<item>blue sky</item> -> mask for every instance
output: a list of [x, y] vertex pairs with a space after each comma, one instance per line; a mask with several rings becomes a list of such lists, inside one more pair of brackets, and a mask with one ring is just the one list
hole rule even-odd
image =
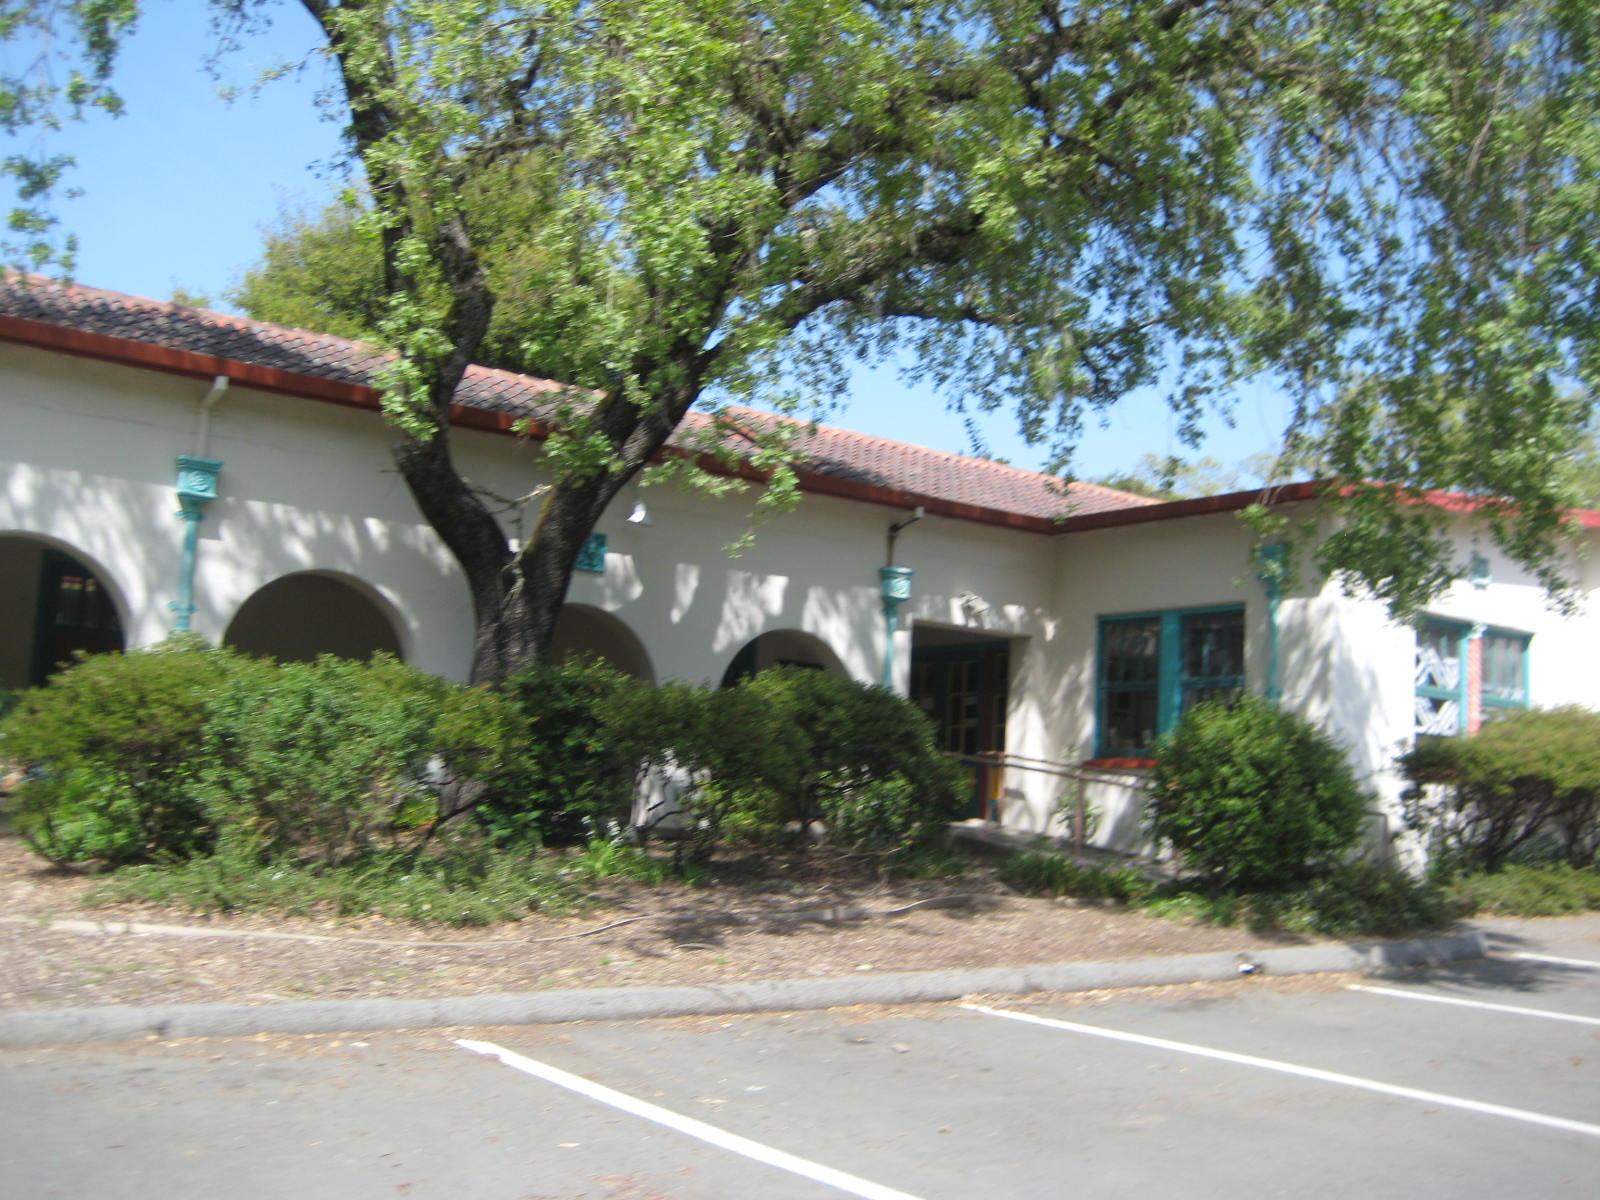
[[[121, 119], [98, 117], [53, 136], [48, 149], [77, 156], [73, 182], [85, 195], [61, 206], [64, 222], [80, 240], [76, 278], [80, 283], [165, 300], [179, 287], [227, 309], [223, 294], [257, 255], [263, 231], [284, 211], [318, 210], [342, 185], [336, 124], [324, 118], [316, 97], [326, 78], [320, 64], [252, 91], [247, 85], [273, 64], [300, 59], [315, 43], [314, 28], [296, 4], [276, 7], [273, 27], [222, 61], [222, 83], [247, 86], [230, 102], [199, 64], [212, 44], [199, 0], [153, 0], [119, 63], [118, 86], [128, 109]], [[851, 401], [830, 421], [872, 434], [962, 452], [970, 448], [963, 421], [930, 392], [902, 385], [891, 370], [858, 371]], [[1132, 468], [1145, 453], [1193, 456], [1176, 438], [1176, 422], [1157, 395], [1132, 396], [1084, 434], [1075, 462], [1078, 475], [1090, 478]], [[1202, 452], [1230, 465], [1276, 444], [1284, 414], [1272, 396], [1245, 396], [1234, 415], [1234, 428], [1213, 420]], [[1043, 449], [1025, 445], [1008, 413], [982, 416], [979, 431], [992, 453], [1030, 469], [1041, 465]]]

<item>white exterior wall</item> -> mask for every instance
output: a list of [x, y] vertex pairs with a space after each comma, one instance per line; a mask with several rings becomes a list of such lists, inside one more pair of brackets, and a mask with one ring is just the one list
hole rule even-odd
[[[192, 452], [223, 461], [218, 494], [200, 527], [193, 628], [219, 642], [236, 610], [259, 588], [288, 573], [331, 573], [363, 589], [392, 620], [408, 662], [445, 677], [465, 678], [470, 664], [472, 622], [467, 587], [438, 538], [422, 521], [389, 456], [394, 436], [373, 412], [231, 387], [210, 415], [208, 444], [196, 446], [197, 406], [209, 383], [0, 343], [0, 534], [21, 533], [64, 548], [94, 569], [113, 595], [131, 646], [154, 643], [171, 631], [184, 532], [174, 488], [176, 456]], [[906, 691], [916, 625], [1010, 640], [1009, 752], [1074, 765], [1095, 754], [1097, 623], [1104, 616], [1242, 604], [1246, 612], [1246, 684], [1257, 692], [1267, 686], [1267, 594], [1251, 566], [1251, 538], [1234, 515], [1222, 513], [1056, 535], [1027, 533], [928, 515], [899, 534], [895, 561], [916, 571], [896, 646], [897, 686]], [[610, 613], [640, 639], [655, 677], [717, 683], [740, 648], [761, 634], [787, 630], [815, 637], [857, 680], [881, 680], [885, 639], [879, 584], [888, 526], [910, 514], [871, 504], [806, 494], [797, 511], [759, 524], [753, 546], [735, 559], [723, 551], [749, 527], [752, 496], [711, 498], [655, 489], [625, 492], [597, 527], [609, 540], [604, 573], [576, 572], [568, 599]], [[1329, 584], [1286, 594], [1280, 609], [1281, 691], [1286, 704], [1328, 728], [1348, 747], [1358, 772], [1390, 805], [1399, 791], [1390, 764], [1411, 737], [1415, 637], [1373, 603], [1350, 600]], [[1539, 589], [1492, 554], [1489, 586], [1459, 585], [1432, 607], [1437, 616], [1529, 633], [1533, 703], [1595, 703], [1600, 627], [1593, 616], [1565, 621], [1549, 610]], [[458, 429], [453, 442], [462, 473], [500, 496], [528, 495], [538, 483], [536, 445], [510, 437]], [[1005, 777], [1005, 822], [1032, 832], [1058, 832], [1055, 802], [1072, 788], [1057, 776], [1013, 769]], [[1137, 792], [1110, 786], [1096, 788], [1101, 842], [1129, 847], [1139, 841]], [[1593, 602], [1600, 602], [1600, 563], [1574, 563]], [[652, 523], [630, 526], [625, 516], [642, 494]]]

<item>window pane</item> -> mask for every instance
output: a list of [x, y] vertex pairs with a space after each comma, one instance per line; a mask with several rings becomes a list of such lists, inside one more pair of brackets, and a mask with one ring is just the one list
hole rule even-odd
[[1241, 680], [1244, 673], [1244, 645], [1243, 614], [1237, 611], [1190, 615], [1183, 618], [1182, 627], [1183, 649], [1183, 673], [1186, 680]]
[[1182, 697], [1182, 711], [1186, 711], [1199, 704], [1211, 701], [1215, 701], [1225, 704], [1231, 704], [1243, 694], [1243, 686], [1207, 686], [1185, 687]]
[[1488, 634], [1483, 637], [1483, 697], [1486, 702], [1525, 706], [1527, 702], [1525, 683], [1525, 662], [1528, 640], [1518, 635]]
[[1157, 712], [1157, 699], [1155, 689], [1108, 691], [1104, 698], [1104, 723], [1102, 733], [1102, 753], [1110, 755], [1126, 755], [1145, 752], [1154, 740], [1156, 734]]
[[1103, 682], [1113, 684], [1119, 683], [1156, 682], [1159, 671], [1160, 618], [1140, 618], [1140, 619], [1106, 622], [1103, 626], [1105, 656]]

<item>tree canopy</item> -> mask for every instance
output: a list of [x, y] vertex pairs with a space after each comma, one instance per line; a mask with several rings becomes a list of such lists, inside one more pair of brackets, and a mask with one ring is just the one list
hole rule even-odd
[[[553, 0], [304, 0], [336, 69], [382, 266], [375, 330], [399, 355], [385, 383], [387, 409], [405, 433], [396, 460], [423, 512], [464, 567], [477, 606], [477, 677], [495, 678], [544, 647], [584, 536], [616, 493], [652, 461], [693, 405], [839, 393], [852, 360], [899, 355], [959, 407], [1006, 408], [1065, 465], [1084, 421], [1137, 386], [1161, 385], [1190, 434], [1246, 380], [1270, 381], [1296, 400], [1288, 451], [1328, 465], [1345, 523], [1320, 546], [1321, 562], [1409, 611], [1455, 573], [1438, 508], [1412, 502], [1439, 488], [1469, 496], [1512, 555], [1560, 589], [1562, 515], [1574, 497], [1567, 455], [1600, 371], [1595, 305], [1600, 249], [1589, 226], [1600, 207], [1600, 111], [1592, 0], [1112, 0], [889, 0]], [[456, 382], [492, 339], [575, 391], [545, 457], [556, 483], [539, 497], [533, 537], [514, 550], [491, 507], [454, 470], [445, 416]], [[14, 130], [115, 99], [109, 84], [117, 43], [139, 0], [70, 0], [15, 9], [0, 34], [73, 46], [71, 75], [18, 74], [0, 83], [0, 117]], [[14, 224], [43, 229], [36, 201], [57, 165], [12, 159], [26, 196]], [[233, 31], [272, 14], [271, 0], [211, 0], [211, 12]], [[526, 301], [496, 323], [497, 305], [514, 294]]]

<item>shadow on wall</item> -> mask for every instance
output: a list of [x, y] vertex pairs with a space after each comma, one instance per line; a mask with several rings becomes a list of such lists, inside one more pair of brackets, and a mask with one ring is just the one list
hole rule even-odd
[[793, 666], [824, 671], [839, 678], [849, 678], [849, 674], [831, 648], [819, 638], [800, 630], [784, 629], [764, 633], [746, 643], [733, 657], [720, 680], [720, 686], [730, 687], [766, 669], [777, 666]]
[[281, 577], [259, 589], [240, 607], [227, 627], [222, 643], [244, 653], [286, 661], [312, 661], [324, 654], [360, 660], [381, 652], [400, 658], [405, 657], [395, 623], [382, 600], [357, 580], [328, 573], [301, 573]]
[[637, 635], [619, 618], [593, 606], [568, 602], [558, 616], [546, 660], [555, 664], [581, 655], [595, 657], [637, 680], [654, 684], [655, 673], [648, 653]]

